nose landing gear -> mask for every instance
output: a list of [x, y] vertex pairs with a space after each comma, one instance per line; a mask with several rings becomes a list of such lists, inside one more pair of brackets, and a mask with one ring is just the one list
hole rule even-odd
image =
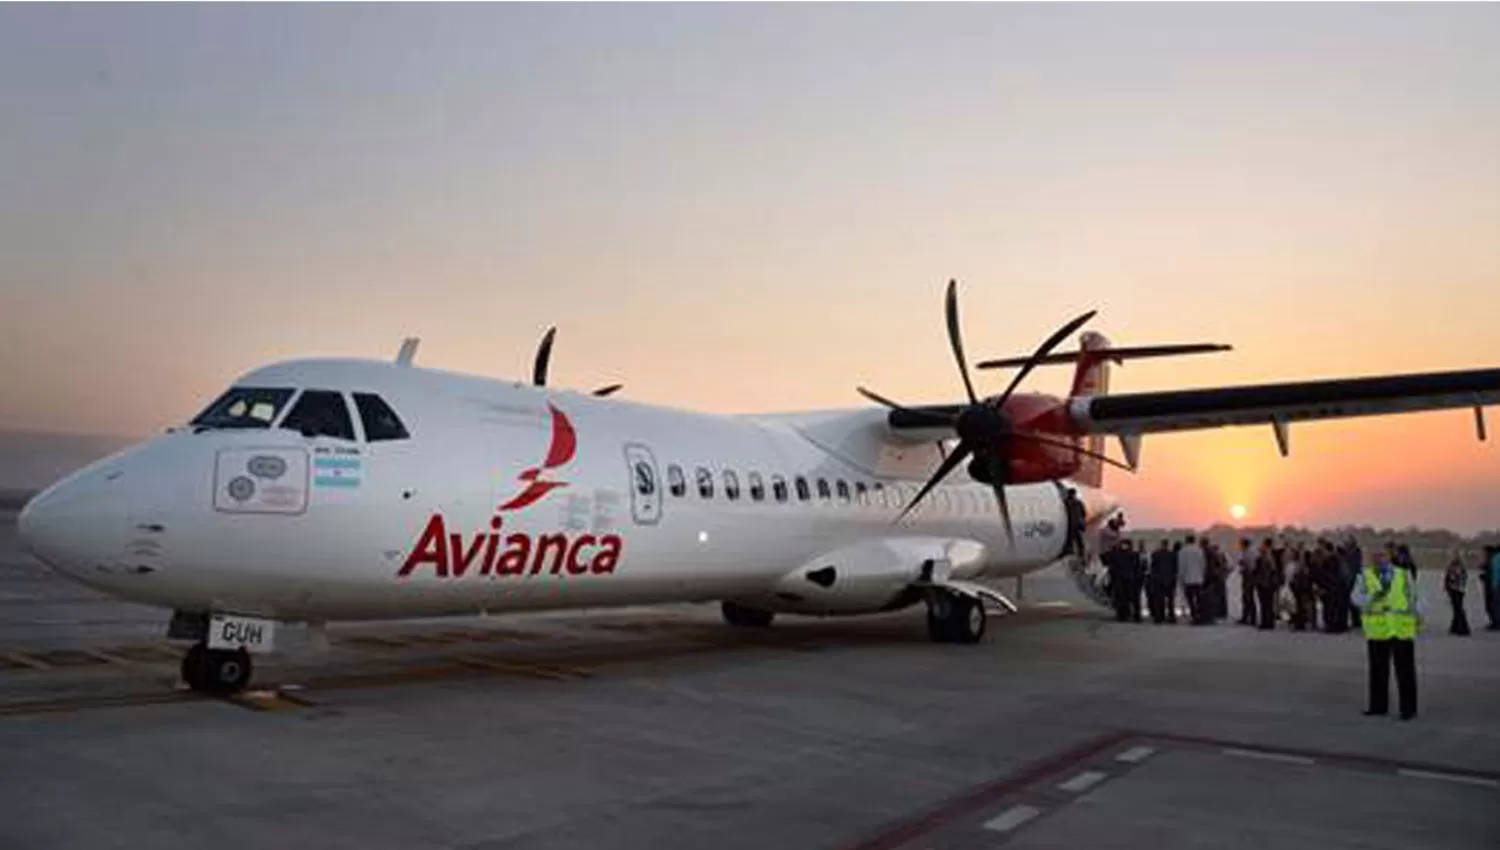
[[249, 683], [253, 670], [250, 654], [243, 648], [233, 650], [211, 649], [201, 642], [191, 647], [182, 659], [181, 670], [182, 678], [193, 690], [213, 696], [227, 696], [242, 691]]

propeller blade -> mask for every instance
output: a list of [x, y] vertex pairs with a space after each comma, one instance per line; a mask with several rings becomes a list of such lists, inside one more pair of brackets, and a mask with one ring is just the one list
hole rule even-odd
[[1097, 311], [1093, 310], [1081, 315], [1060, 328], [1041, 345], [1015, 376], [1008, 387], [996, 403], [997, 406], [1002, 405], [1010, 396], [1025, 377], [1046, 359], [1047, 355], [1075, 331], [1079, 329], [1096, 315]]
[[1034, 432], [1024, 431], [1013, 431], [1011, 436], [1053, 446], [1075, 452], [1081, 455], [1095, 459], [1123, 470], [1133, 472], [1137, 471], [1126, 464], [1104, 455], [1071, 443], [1065, 440], [1051, 438]]
[[969, 375], [960, 331], [956, 288], [956, 279], [950, 279], [945, 301], [945, 312], [949, 339], [970, 403], [975, 404], [979, 403]]
[[949, 474], [962, 463], [972, 452], [972, 448], [962, 442], [944, 461], [915, 497], [907, 505], [893, 522], [898, 523], [903, 519]]
[[939, 413], [908, 408], [877, 393], [862, 387], [856, 387], [857, 391], [866, 398], [876, 403], [892, 410], [901, 412], [919, 420], [924, 420], [935, 426], [943, 426], [952, 425], [955, 419], [949, 416]]
[[539, 345], [535, 356], [533, 374], [533, 386], [546, 387], [551, 352], [557, 327], [553, 326], [547, 330]]
[[612, 384], [594, 390], [591, 395], [598, 397], [607, 397], [613, 394], [623, 388], [623, 384]]
[[1005, 462], [997, 456], [992, 455], [989, 459], [989, 471], [993, 489], [1009, 543], [1014, 546], [1013, 529], [1008, 509], [1008, 505], [1005, 493]]

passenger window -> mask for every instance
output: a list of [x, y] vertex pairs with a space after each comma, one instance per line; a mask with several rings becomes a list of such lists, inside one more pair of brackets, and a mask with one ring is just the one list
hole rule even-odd
[[831, 500], [832, 496], [830, 488], [827, 480], [823, 478], [818, 478], [816, 483], [818, 495], [821, 500]]
[[836, 481], [836, 490], [840, 500], [847, 503], [851, 500], [851, 494], [849, 486], [845, 480], [841, 479]]
[[268, 429], [296, 390], [288, 388], [270, 388], [236, 387], [229, 390], [191, 421], [191, 425], [198, 428], [228, 428]]
[[638, 461], [634, 466], [635, 487], [638, 493], [644, 496], [653, 495], [656, 491], [656, 485], [653, 472], [649, 464], [644, 461]]
[[748, 488], [751, 499], [758, 502], [763, 501], [765, 497], [765, 489], [762, 477], [759, 473], [755, 471], [748, 472]]
[[869, 496], [867, 486], [865, 482], [859, 481], [854, 484], [856, 499], [857, 503], [863, 506], [869, 504]]
[[673, 497], [683, 497], [686, 492], [686, 488], [685, 479], [681, 467], [676, 464], [670, 464], [667, 469], [667, 474], [669, 491]]
[[786, 501], [788, 496], [788, 488], [785, 480], [781, 475], [777, 474], [772, 476], [771, 481], [772, 493], [774, 500], [780, 503]]
[[806, 501], [810, 499], [810, 493], [808, 483], [805, 477], [801, 476], [797, 476], [795, 480], [795, 486], [798, 499], [802, 501]]
[[366, 440], [370, 442], [405, 439], [409, 438], [409, 434], [398, 416], [380, 396], [369, 393], [353, 393], [352, 396], [361, 419]]
[[740, 493], [740, 489], [737, 474], [731, 470], [725, 470], [723, 473], [725, 495], [728, 500], [733, 501], [738, 500]]
[[712, 473], [706, 468], [702, 467], [698, 467], [695, 472], [697, 487], [700, 497], [704, 499], [712, 499], [714, 494], [714, 485]]
[[355, 439], [352, 423], [347, 406], [341, 393], [323, 390], [307, 390], [301, 396], [281, 424], [281, 428], [299, 431], [305, 436], [324, 436], [351, 441]]

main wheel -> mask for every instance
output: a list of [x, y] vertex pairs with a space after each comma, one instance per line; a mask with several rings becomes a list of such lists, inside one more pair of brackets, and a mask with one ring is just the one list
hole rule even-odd
[[721, 611], [724, 621], [729, 625], [737, 627], [765, 627], [770, 625], [774, 617], [773, 612], [748, 607], [727, 601], [721, 603]]
[[934, 641], [967, 644], [976, 644], [983, 638], [986, 624], [986, 613], [981, 602], [962, 595], [950, 593], [941, 593], [928, 602], [927, 623], [930, 638]]
[[185, 682], [194, 690], [211, 695], [226, 695], [239, 692], [247, 686], [253, 673], [253, 666], [250, 655], [245, 649], [229, 650], [212, 650], [200, 643], [194, 645], [185, 655], [182, 664], [182, 675]]

